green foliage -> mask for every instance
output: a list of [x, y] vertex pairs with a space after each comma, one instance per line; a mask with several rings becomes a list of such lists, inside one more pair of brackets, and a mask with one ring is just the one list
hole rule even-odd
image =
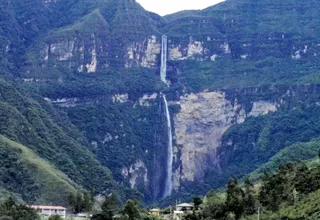
[[[263, 220], [271, 219], [273, 220], [284, 219], [294, 220], [301, 219], [319, 219], [319, 202], [320, 196], [319, 191], [320, 187], [319, 182], [320, 178], [319, 171], [319, 166], [309, 169], [303, 164], [297, 166], [295, 163], [279, 167], [278, 173], [271, 175], [267, 175], [262, 178], [262, 186], [259, 197], [263, 197], [260, 202], [265, 204], [266, 206], [259, 217]], [[257, 215], [254, 215], [243, 218], [248, 220], [257, 219]], [[267, 208], [277, 210], [276, 212], [266, 211]]]
[[[127, 179], [125, 179], [122, 172], [124, 167], [129, 167], [134, 164], [139, 160], [143, 161], [146, 166], [149, 170], [153, 169], [153, 154], [155, 141], [155, 133], [159, 131], [161, 126], [157, 120], [160, 114], [158, 104], [158, 100], [150, 101], [151, 105], [148, 107], [137, 105], [135, 101], [129, 100], [124, 103], [103, 102], [103, 103], [78, 106], [74, 108], [68, 108], [68, 114], [74, 124], [85, 134], [86, 138], [92, 142], [96, 142], [96, 146], [92, 146], [92, 150], [97, 156], [102, 165], [109, 167], [113, 172], [113, 176], [117, 181], [121, 181], [127, 183]], [[146, 192], [145, 184], [138, 179], [135, 186], [142, 192]], [[145, 193], [145, 200], [152, 200], [151, 191]]]
[[[58, 170], [49, 163], [41, 158], [28, 148], [22, 145], [12, 141], [0, 135], [0, 141], [1, 147], [6, 153], [6, 159], [3, 159], [4, 166], [2, 170], [5, 172], [5, 166], [10, 170], [11, 174], [5, 174], [0, 178], [5, 183], [4, 187], [12, 192], [15, 192], [21, 195], [24, 201], [33, 203], [36, 202], [45, 202], [54, 201], [61, 204], [65, 204], [65, 197], [58, 194], [55, 192], [59, 192], [63, 194], [69, 190], [74, 192], [76, 185], [67, 176]], [[10, 160], [11, 165], [5, 164], [7, 159]], [[11, 177], [10, 181], [7, 180]]]
[[1, 142], [0, 151], [1, 170], [0, 171], [0, 186], [10, 191], [21, 195], [24, 201], [33, 202], [35, 201], [38, 195], [38, 190], [39, 186], [37, 184], [32, 172], [28, 168], [27, 164], [23, 163], [20, 156], [21, 152], [17, 149], [12, 149], [6, 142]]
[[94, 196], [92, 192], [91, 193], [86, 191], [77, 191], [76, 193], [70, 192], [68, 198], [69, 208], [70, 206], [72, 211], [75, 215], [76, 214], [83, 212], [90, 213], [90, 212], [92, 209], [94, 201]]
[[213, 219], [221, 220], [224, 219], [244, 219], [249, 220], [258, 219], [256, 214], [259, 206], [260, 212], [260, 219], [265, 220], [270, 219], [274, 220], [283, 219], [295, 220], [302, 219], [319, 219], [320, 179], [320, 165], [310, 168], [303, 164], [288, 163], [279, 167], [276, 173], [272, 174], [266, 174], [260, 179], [260, 183], [255, 187], [248, 178], [244, 182], [244, 187], [240, 188], [236, 179], [231, 179], [227, 186], [225, 200], [211, 189], [204, 198], [204, 202], [199, 211], [186, 215], [184, 219], [206, 220]]
[[294, 200], [293, 194], [294, 190], [292, 186], [292, 182], [295, 177], [294, 167], [290, 164], [288, 165], [280, 166], [277, 174], [270, 176], [266, 174], [262, 179], [262, 185], [260, 190], [259, 199], [262, 205], [269, 210], [274, 211], [278, 211], [280, 205], [285, 202], [290, 203], [288, 204], [293, 204]]
[[280, 164], [288, 162], [297, 162], [310, 159], [316, 156], [320, 146], [318, 140], [320, 128], [320, 122], [319, 120], [320, 110], [315, 104], [308, 106], [304, 106], [286, 109], [281, 108], [276, 112], [263, 116], [249, 118], [243, 123], [232, 126], [224, 135], [222, 139], [222, 145], [218, 154], [224, 154], [220, 161], [221, 163], [222, 172], [217, 175], [210, 173], [207, 177], [207, 181], [217, 187], [225, 183], [230, 176], [242, 177], [247, 174], [259, 168], [259, 170], [254, 175], [260, 174], [264, 171], [271, 171], [276, 169]]
[[141, 216], [141, 211], [140, 206], [138, 202], [139, 201], [128, 200], [126, 204], [123, 206], [119, 212], [122, 216], [121, 219], [134, 220], [139, 220]]
[[235, 177], [229, 181], [227, 186], [226, 195], [225, 199], [220, 195], [211, 190], [207, 194], [204, 199], [200, 211], [195, 212], [184, 219], [202, 219], [206, 220], [213, 219], [239, 219], [245, 215], [250, 215], [254, 212], [256, 201], [255, 194], [255, 190], [252, 184], [249, 180], [246, 180], [245, 188], [243, 189], [238, 185], [238, 181]]
[[251, 215], [255, 213], [256, 211], [256, 204], [255, 191], [254, 186], [248, 178], [246, 178], [244, 182], [245, 186], [244, 187], [244, 196], [243, 200], [244, 206], [244, 214], [247, 215]]
[[41, 95], [54, 99], [62, 98], [92, 98], [90, 97], [99, 98], [115, 94], [129, 94], [131, 98], [135, 99], [144, 94], [148, 93], [152, 93], [163, 90], [164, 86], [159, 77], [155, 75], [153, 71], [143, 68], [136, 68], [138, 69], [124, 70], [125, 71], [112, 70], [104, 72], [92, 73], [88, 75], [68, 73], [68, 72], [61, 70], [64, 73], [61, 77], [64, 82], [63, 83], [53, 80], [44, 81], [37, 84], [38, 90]]
[[225, 205], [225, 209], [230, 213], [234, 213], [235, 219], [240, 219], [240, 218], [244, 212], [244, 193], [242, 189], [238, 186], [238, 181], [235, 177], [234, 179], [231, 179], [228, 184], [226, 193], [227, 195]]
[[319, 63], [318, 58], [312, 59], [298, 60], [266, 57], [259, 61], [253, 60], [240, 60], [234, 61], [226, 59], [218, 60], [214, 62], [204, 61], [205, 62], [189, 61], [190, 60], [176, 63], [175, 65], [183, 74], [180, 79], [180, 82], [188, 88], [189, 92], [199, 92], [208, 89], [222, 89], [260, 87], [266, 85], [302, 85], [308, 83], [316, 84], [320, 82], [319, 73], [314, 69], [319, 69]]
[[[54, 191], [55, 187], [68, 186], [56, 191], [66, 194], [74, 189], [75, 184], [81, 185], [88, 189], [94, 187], [98, 192], [113, 187], [113, 181], [109, 170], [98, 162], [93, 155], [84, 145], [87, 144], [78, 130], [69, 122], [67, 118], [59, 115], [59, 113], [29, 90], [25, 88], [0, 80], [1, 87], [0, 92], [0, 133], [11, 140], [1, 138], [15, 148], [22, 149], [23, 155], [32, 155], [28, 161], [31, 163], [28, 169], [35, 170], [39, 169], [37, 180], [41, 183], [40, 187], [41, 195], [39, 201], [45, 202], [46, 201], [56, 203], [65, 204], [66, 200]], [[52, 166], [53, 165], [65, 174], [56, 171], [52, 172]], [[39, 160], [38, 156], [45, 160], [49, 161], [52, 165], [47, 165], [43, 160]], [[15, 143], [21, 143], [21, 145]]]
[[50, 220], [62, 220], [62, 217], [58, 215], [52, 215], [47, 219]]
[[117, 195], [116, 197], [115, 193], [113, 193], [107, 197], [103, 203], [101, 207], [102, 210], [102, 214], [107, 218], [104, 219], [108, 220], [112, 220], [114, 215], [115, 210], [117, 206]]
[[92, 216], [91, 220], [110, 220], [114, 219], [114, 216], [117, 205], [117, 197], [115, 193], [114, 192], [112, 193], [106, 197], [102, 205], [101, 206], [101, 213], [96, 214]]
[[276, 214], [270, 214], [269, 219], [284, 218], [291, 220], [298, 219], [304, 219], [308, 220], [319, 219], [320, 217], [319, 212], [320, 192], [318, 189], [317, 191], [310, 194], [304, 198], [298, 203], [296, 205], [284, 207]]
[[193, 212], [192, 213], [188, 213], [184, 216], [184, 220], [197, 220], [201, 219], [201, 217], [199, 213]]
[[287, 147], [280, 151], [272, 157], [270, 158], [268, 162], [262, 165], [256, 170], [250, 174], [249, 175], [250, 179], [254, 179], [254, 180], [258, 179], [260, 175], [261, 175], [265, 172], [274, 172], [281, 164], [292, 163], [296, 163], [308, 160], [317, 156], [317, 152], [318, 154], [320, 148], [320, 144], [319, 139], [314, 139], [309, 142], [301, 143], [295, 143]]
[[224, 210], [223, 201], [221, 198], [217, 197], [215, 198], [208, 198], [208, 201], [206, 202], [202, 211], [203, 219], [210, 220], [208, 219], [217, 218], [223, 218], [225, 215]]
[[11, 197], [8, 200], [1, 204], [0, 205], [0, 219], [5, 220], [38, 220], [40, 219], [38, 215], [37, 214], [36, 210], [33, 209], [25, 205], [19, 205], [15, 203]]
[[108, 26], [107, 22], [101, 14], [99, 9], [94, 10], [94, 11], [82, 18], [77, 22], [71, 25], [57, 30], [49, 35], [48, 39], [45, 40], [47, 41], [54, 40], [58, 38], [71, 38], [76, 36], [80, 36], [83, 38], [90, 37], [91, 34], [93, 30], [92, 28], [93, 28], [97, 31], [104, 31], [108, 34]]
[[198, 196], [197, 196], [193, 198], [193, 203], [196, 210], [198, 210], [200, 205], [202, 204], [202, 199]]

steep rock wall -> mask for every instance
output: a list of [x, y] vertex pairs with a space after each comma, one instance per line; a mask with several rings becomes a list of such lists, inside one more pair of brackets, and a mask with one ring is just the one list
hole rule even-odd
[[175, 137], [176, 142], [175, 153], [175, 159], [176, 169], [173, 176], [175, 189], [178, 189], [182, 182], [197, 181], [201, 181], [206, 171], [214, 169], [219, 169], [219, 160], [217, 157], [217, 150], [220, 146], [222, 137], [226, 130], [235, 124], [244, 122], [248, 116], [257, 116], [266, 114], [277, 110], [277, 104], [266, 101], [258, 101], [252, 103], [252, 110], [246, 113], [244, 106], [238, 103], [237, 99], [231, 100], [228, 99], [225, 92], [221, 91], [214, 91], [212, 92], [203, 92], [195, 94], [189, 94], [182, 97], [180, 101], [181, 111], [174, 117]]
[[[58, 38], [53, 41], [42, 46], [39, 52], [42, 67], [47, 67], [50, 61], [56, 64], [64, 64], [70, 68], [80, 72], [94, 72], [107, 69], [111, 67], [120, 68], [128, 68], [141, 67], [155, 69], [159, 66], [161, 50], [161, 43], [160, 36], [155, 34], [147, 37], [143, 37], [139, 40], [129, 41], [123, 44], [117, 45], [115, 50], [115, 43], [110, 41], [113, 36], [106, 32], [97, 37], [93, 32], [90, 36], [75, 37], [71, 39]], [[203, 61], [210, 61], [214, 62], [218, 59], [260, 59], [259, 54], [255, 52], [262, 49], [256, 45], [264, 44], [268, 45], [267, 48], [277, 48], [274, 41], [281, 39], [270, 38], [264, 42], [254, 42], [250, 40], [246, 42], [237, 43], [236, 46], [224, 39], [214, 39], [210, 36], [204, 37], [190, 37], [189, 41], [171, 38], [169, 34], [168, 39], [168, 61], [192, 60]], [[285, 56], [295, 60], [310, 56], [318, 56], [318, 52], [320, 44], [316, 43], [291, 44], [285, 55], [279, 55], [280, 52], [276, 50], [268, 56], [281, 57]]]
[[145, 164], [140, 160], [139, 160], [134, 164], [132, 165], [128, 168], [123, 168], [122, 171], [122, 175], [123, 175], [125, 179], [127, 179], [130, 183], [131, 188], [142, 189], [144, 189], [148, 187], [148, 170]]
[[157, 67], [159, 56], [161, 52], [161, 45], [156, 36], [154, 35], [147, 40], [141, 43], [140, 42], [136, 42], [127, 48], [127, 55], [125, 65], [126, 68], [134, 67], [139, 66], [149, 68], [153, 68]]

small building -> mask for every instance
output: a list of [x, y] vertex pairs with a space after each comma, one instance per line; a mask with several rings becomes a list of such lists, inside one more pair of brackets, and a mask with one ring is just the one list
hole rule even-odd
[[65, 208], [61, 206], [52, 206], [32, 205], [31, 208], [38, 210], [39, 214], [42, 215], [46, 216], [57, 215], [61, 216], [62, 218], [66, 218], [66, 208]]
[[83, 218], [91, 218], [92, 216], [92, 214], [86, 213], [79, 213], [75, 215], [76, 217]]
[[182, 212], [186, 211], [190, 211], [193, 210], [194, 207], [193, 204], [185, 203], [180, 204], [176, 205], [176, 211], [184, 211]]
[[160, 209], [151, 209], [150, 212], [152, 215], [160, 216]]

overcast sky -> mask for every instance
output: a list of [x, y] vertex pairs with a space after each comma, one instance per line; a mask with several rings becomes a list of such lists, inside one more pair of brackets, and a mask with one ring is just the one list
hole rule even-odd
[[224, 0], [135, 0], [138, 2], [143, 6], [146, 10], [154, 12], [160, 15], [165, 15], [173, 13], [179, 11], [183, 10], [196, 9], [203, 9], [223, 1]]

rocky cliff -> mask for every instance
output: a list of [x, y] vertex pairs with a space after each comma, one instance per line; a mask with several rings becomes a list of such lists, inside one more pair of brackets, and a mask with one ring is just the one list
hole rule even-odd
[[212, 170], [220, 170], [218, 151], [221, 146], [222, 137], [227, 130], [233, 125], [243, 123], [247, 117], [264, 115], [277, 110], [277, 104], [267, 101], [262, 100], [256, 101], [252, 101], [253, 106], [251, 111], [247, 112], [244, 106], [238, 103], [237, 98], [233, 100], [228, 100], [224, 91], [214, 91], [212, 92], [203, 92], [195, 94], [188, 94], [180, 99], [181, 111], [175, 117], [174, 121], [176, 142], [176, 163], [178, 168], [175, 172], [174, 179], [176, 190], [180, 186], [180, 182], [201, 182], [206, 172]]

